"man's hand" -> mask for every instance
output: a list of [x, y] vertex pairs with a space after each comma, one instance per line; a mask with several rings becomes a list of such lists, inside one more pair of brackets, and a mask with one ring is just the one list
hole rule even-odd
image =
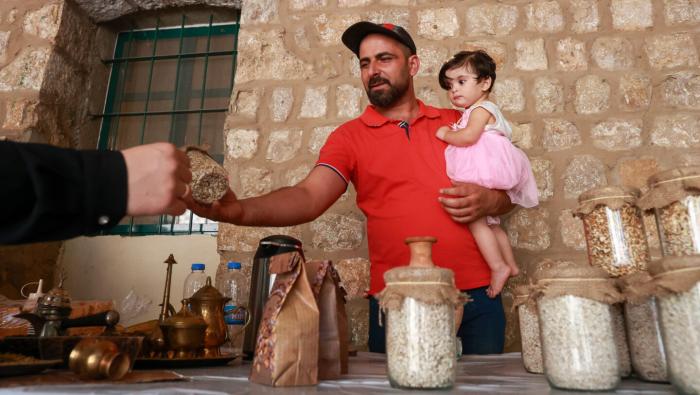
[[220, 200], [214, 202], [210, 205], [201, 204], [193, 200], [190, 194], [184, 198], [188, 208], [198, 216], [221, 222], [225, 222], [235, 224], [240, 224], [243, 212], [242, 207], [234, 192], [230, 188]]
[[453, 183], [451, 188], [440, 189], [440, 193], [444, 195], [449, 195], [450, 197], [441, 196], [438, 199], [447, 213], [451, 216], [454, 221], [461, 223], [468, 223], [487, 215], [497, 216], [508, 212], [513, 206], [505, 192], [498, 190], [493, 190], [474, 184]]
[[190, 195], [189, 184], [192, 178], [187, 155], [169, 143], [155, 143], [126, 149], [122, 153], [126, 164], [128, 180], [128, 192], [127, 215], [138, 216], [157, 215], [161, 214], [180, 215], [187, 209], [183, 197]]

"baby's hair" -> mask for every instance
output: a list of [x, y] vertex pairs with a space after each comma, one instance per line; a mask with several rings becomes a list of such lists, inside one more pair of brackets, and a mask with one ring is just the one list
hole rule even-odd
[[446, 75], [447, 71], [457, 68], [464, 67], [477, 75], [477, 81], [481, 82], [486, 78], [491, 78], [491, 85], [488, 89], [489, 93], [492, 89], [496, 78], [495, 68], [496, 69], [495, 63], [491, 57], [483, 50], [478, 50], [474, 51], [462, 51], [454, 55], [451, 59], [444, 63], [439, 72], [439, 84], [443, 89], [448, 90], [451, 88], [449, 80]]

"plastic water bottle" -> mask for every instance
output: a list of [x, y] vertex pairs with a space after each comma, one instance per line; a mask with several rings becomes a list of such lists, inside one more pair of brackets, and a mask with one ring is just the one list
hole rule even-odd
[[206, 285], [207, 276], [204, 271], [205, 269], [205, 264], [201, 263], [192, 263], [191, 268], [192, 272], [187, 276], [184, 283], [183, 294], [183, 299], [189, 298], [195, 294], [199, 289]]
[[245, 309], [246, 297], [244, 290], [245, 279], [241, 271], [241, 263], [232, 261], [227, 263], [227, 272], [222, 276], [220, 284], [217, 287], [224, 296], [232, 299], [224, 306], [224, 315], [228, 333], [230, 350], [233, 354], [238, 355], [242, 354], [243, 334], [247, 314]]

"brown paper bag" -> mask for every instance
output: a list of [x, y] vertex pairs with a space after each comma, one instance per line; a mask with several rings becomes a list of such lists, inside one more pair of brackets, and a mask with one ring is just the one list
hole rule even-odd
[[318, 376], [319, 380], [337, 379], [348, 372], [348, 357], [349, 337], [346, 311], [345, 306], [345, 291], [340, 284], [340, 277], [330, 261], [310, 261], [306, 263], [307, 274], [316, 298], [320, 314], [319, 329], [319, 347]]
[[270, 294], [265, 306], [259, 327], [250, 381], [271, 386], [294, 386], [315, 385], [318, 381], [318, 359], [319, 311], [306, 273], [303, 256], [298, 252], [294, 251], [273, 256], [269, 262], [269, 272], [276, 275]]

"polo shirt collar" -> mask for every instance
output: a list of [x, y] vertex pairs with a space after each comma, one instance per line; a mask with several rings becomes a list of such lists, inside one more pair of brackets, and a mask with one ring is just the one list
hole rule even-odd
[[[370, 127], [379, 127], [394, 120], [385, 117], [377, 111], [373, 105], [368, 105], [363, 113], [359, 118], [364, 124]], [[421, 100], [417, 100], [419, 107], [419, 112], [414, 122], [424, 116], [431, 119], [438, 118], [440, 115], [439, 111], [434, 107], [426, 106]]]

